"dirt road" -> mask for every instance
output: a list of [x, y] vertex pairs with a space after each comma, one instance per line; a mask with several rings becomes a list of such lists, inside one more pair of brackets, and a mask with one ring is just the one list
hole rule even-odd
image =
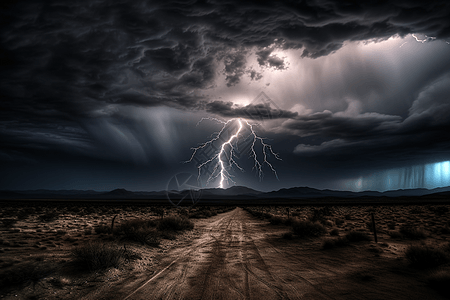
[[116, 286], [102, 296], [103, 299], [270, 299], [442, 299], [434, 291], [428, 288], [415, 271], [406, 268], [401, 260], [369, 251], [373, 245], [367, 244], [329, 251], [320, 249], [321, 240], [284, 240], [279, 236], [288, 229], [283, 226], [272, 226], [263, 221], [254, 218], [242, 209], [238, 208], [230, 212], [209, 219], [202, 225], [202, 235], [187, 246], [172, 250], [161, 257], [163, 261], [160, 268], [152, 275], [144, 275], [125, 285]]

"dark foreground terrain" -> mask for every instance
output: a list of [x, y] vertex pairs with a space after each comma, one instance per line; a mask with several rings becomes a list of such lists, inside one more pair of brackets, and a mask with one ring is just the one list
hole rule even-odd
[[[10, 215], [2, 214], [2, 220], [15, 220], [14, 225], [3, 223], [0, 258], [3, 283], [6, 277], [17, 276], [17, 280], [1, 288], [0, 294], [3, 299], [447, 299], [450, 274], [449, 258], [450, 252], [449, 206], [415, 206], [339, 207], [261, 207], [236, 208], [227, 212], [199, 209], [191, 221], [194, 226], [178, 232], [164, 231], [157, 242], [137, 242], [119, 231], [108, 231], [113, 216], [118, 215], [116, 229], [130, 219], [154, 219], [154, 233], [161, 229], [159, 210], [147, 208], [94, 208], [79, 212], [65, 212], [50, 220], [32, 214], [25, 216], [12, 216], [13, 212], [24, 212], [25, 208], [6, 210]], [[104, 245], [117, 245], [123, 253], [127, 253], [126, 259], [114, 265], [94, 270], [82, 269], [76, 265], [73, 250], [93, 241], [100, 242]], [[32, 266], [37, 270], [30, 280], [20, 277], [16, 272], [27, 272], [22, 266]], [[376, 218], [378, 244], [373, 241], [373, 230], [370, 222], [372, 212]], [[173, 209], [164, 215], [187, 215], [186, 210]]]

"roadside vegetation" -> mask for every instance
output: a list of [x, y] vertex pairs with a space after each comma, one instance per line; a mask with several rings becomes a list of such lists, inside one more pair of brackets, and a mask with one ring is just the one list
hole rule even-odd
[[30, 291], [24, 298], [31, 299], [46, 298], [32, 287], [40, 287], [46, 291], [53, 288], [60, 289], [67, 286], [76, 285], [84, 286], [86, 281], [81, 278], [104, 276], [110, 272], [128, 272], [144, 266], [150, 267], [158, 262], [153, 259], [154, 253], [168, 250], [180, 239], [188, 239], [195, 235], [195, 219], [208, 218], [235, 208], [222, 206], [199, 206], [189, 207], [130, 205], [102, 205], [79, 203], [64, 203], [39, 202], [35, 203], [14, 203], [3, 205], [0, 211], [0, 229], [2, 233], [0, 237], [0, 297], [8, 297], [26, 289]]

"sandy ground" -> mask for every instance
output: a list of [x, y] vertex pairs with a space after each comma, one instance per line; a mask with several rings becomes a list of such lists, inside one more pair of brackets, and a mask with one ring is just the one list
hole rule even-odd
[[116, 285], [106, 293], [85, 299], [110, 299], [114, 298], [121, 299], [443, 299], [435, 292], [427, 287], [423, 279], [424, 273], [407, 267], [403, 259], [397, 255], [398, 245], [391, 247], [387, 244], [377, 245], [372, 242], [360, 243], [341, 249], [321, 250], [321, 240], [294, 240], [287, 241], [280, 238], [281, 233], [287, 230], [285, 226], [273, 226], [254, 218], [240, 207], [230, 212], [211, 218], [199, 226], [202, 234], [188, 246], [172, 250], [160, 257], [162, 261], [161, 268], [152, 275], [141, 274], [136, 280]]
[[[410, 268], [404, 256], [405, 247], [412, 244], [444, 245], [450, 241], [448, 212], [437, 215], [435, 207], [418, 206], [353, 207], [333, 207], [333, 216], [327, 217], [328, 230], [335, 229], [342, 235], [353, 230], [369, 232], [368, 223], [371, 212], [376, 214], [379, 243], [369, 242], [352, 243], [350, 247], [322, 250], [323, 241], [335, 237], [325, 236], [320, 238], [287, 240], [281, 237], [291, 229], [285, 225], [272, 225], [266, 220], [256, 218], [241, 208], [205, 219], [194, 220], [195, 228], [180, 235], [174, 240], [163, 240], [159, 247], [152, 247], [115, 240], [111, 235], [94, 232], [95, 227], [101, 225], [109, 226], [113, 216], [118, 215], [116, 223], [132, 218], [157, 218], [156, 214], [149, 208], [132, 209], [100, 208], [60, 212], [54, 220], [43, 221], [39, 216], [52, 211], [51, 207], [39, 211], [35, 208], [3, 209], [2, 220], [14, 217], [16, 221], [13, 226], [0, 228], [0, 269], [7, 270], [36, 265], [49, 267], [52, 271], [20, 287], [0, 287], [0, 299], [444, 299], [427, 285], [426, 278], [431, 271]], [[89, 273], [76, 271], [71, 261], [70, 250], [91, 240], [123, 244], [141, 255], [141, 259], [127, 263], [118, 269], [112, 268], [101, 272]], [[412, 225], [423, 228], [428, 237], [422, 241], [414, 241], [391, 237], [390, 233], [403, 225]], [[290, 208], [290, 215], [302, 219], [310, 215], [314, 207]], [[287, 215], [286, 207], [252, 207], [258, 210], [281, 216]]]

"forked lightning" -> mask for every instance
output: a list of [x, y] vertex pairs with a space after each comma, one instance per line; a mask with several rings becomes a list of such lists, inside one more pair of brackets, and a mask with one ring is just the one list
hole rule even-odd
[[[281, 160], [278, 154], [273, 151], [272, 146], [264, 142], [264, 138], [258, 136], [254, 129], [254, 125], [249, 123], [247, 120], [239, 118], [234, 118], [227, 121], [223, 121], [216, 118], [203, 118], [196, 124], [199, 125], [202, 121], [207, 120], [213, 121], [223, 125], [220, 131], [218, 132], [208, 141], [195, 148], [191, 148], [193, 151], [192, 157], [186, 162], [191, 162], [194, 158], [198, 150], [202, 149], [218, 141], [224, 130], [234, 122], [238, 122], [238, 127], [232, 136], [230, 136], [228, 140], [222, 143], [217, 153], [214, 153], [212, 157], [198, 165], [198, 177], [200, 177], [202, 168], [210, 164], [215, 162], [212, 174], [209, 177], [207, 181], [207, 185], [213, 180], [220, 177], [219, 187], [224, 188], [225, 182], [231, 181], [234, 185], [236, 182], [231, 178], [234, 177], [228, 170], [234, 166], [241, 171], [244, 171], [236, 161], [235, 148], [247, 128], [249, 132], [249, 137], [253, 138], [250, 149], [250, 156], [254, 161], [254, 168], [258, 173], [259, 178], [262, 179], [263, 175], [263, 166], [267, 164], [278, 180], [278, 176], [276, 171], [272, 164], [268, 160], [268, 155], [270, 154], [274, 156], [276, 160]], [[258, 158], [255, 148], [258, 142], [261, 144], [263, 157], [261, 162]]]

